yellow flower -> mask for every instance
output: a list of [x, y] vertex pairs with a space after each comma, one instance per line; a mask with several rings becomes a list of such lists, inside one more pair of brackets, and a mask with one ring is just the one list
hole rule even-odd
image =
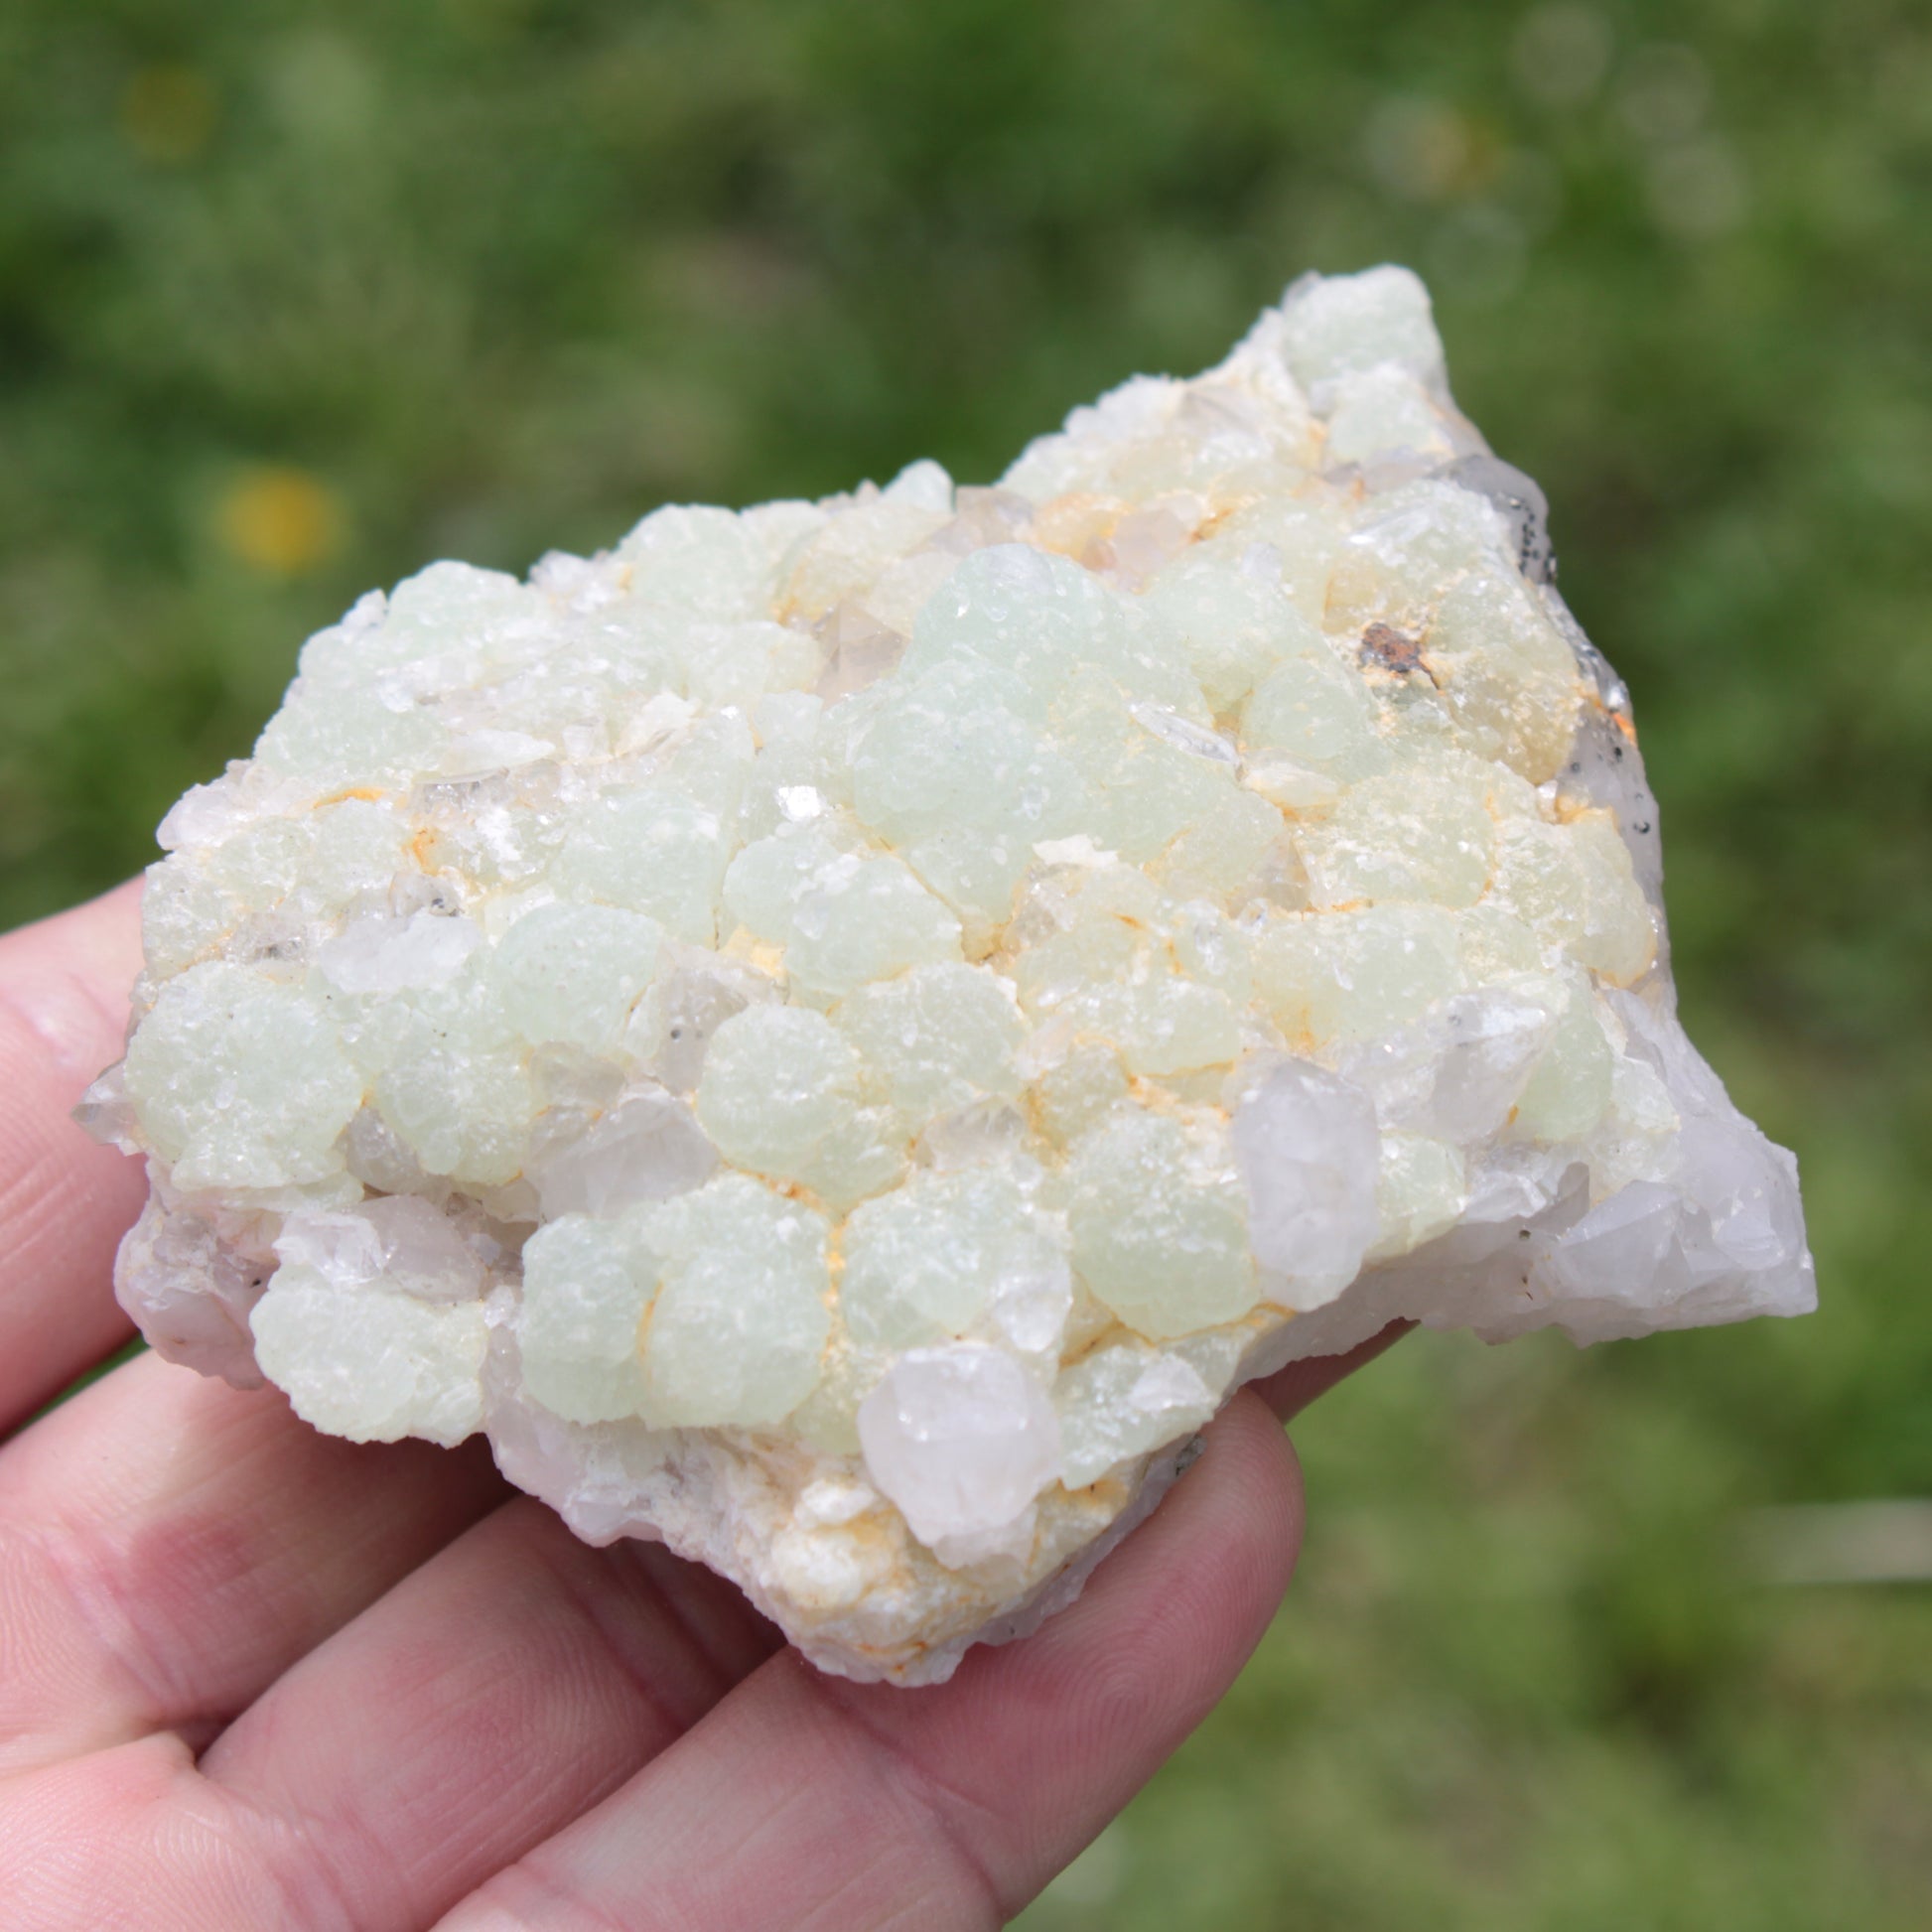
[[340, 500], [328, 486], [304, 471], [289, 466], [265, 466], [249, 470], [228, 488], [216, 506], [216, 533], [232, 555], [258, 570], [285, 577], [303, 574], [327, 560], [339, 548], [344, 520]]

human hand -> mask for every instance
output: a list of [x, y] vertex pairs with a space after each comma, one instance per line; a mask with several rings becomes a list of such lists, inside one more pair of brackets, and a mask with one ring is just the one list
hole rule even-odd
[[[1206, 1452], [1152, 1517], [1101, 1567], [1078, 1602], [1022, 1643], [970, 1652], [950, 1684], [911, 1692], [818, 1675], [724, 1581], [649, 1544], [592, 1549], [494, 1474], [484, 1447], [351, 1446], [301, 1425], [276, 1390], [242, 1393], [143, 1354], [0, 1446], [0, 1916], [10, 1928], [677, 1928], [679, 1932], [980, 1928], [1003, 1924], [1099, 1831], [1225, 1692], [1275, 1612], [1301, 1542], [1300, 1472], [1279, 1423], [1387, 1342], [1384, 1335], [1351, 1357], [1306, 1362], [1236, 1398], [1206, 1433]], [[131, 1332], [110, 1295], [111, 1252], [145, 1191], [138, 1165], [88, 1143], [67, 1116], [84, 1084], [121, 1049], [124, 990], [138, 966], [135, 887], [0, 941], [0, 1432], [21, 1421]]]

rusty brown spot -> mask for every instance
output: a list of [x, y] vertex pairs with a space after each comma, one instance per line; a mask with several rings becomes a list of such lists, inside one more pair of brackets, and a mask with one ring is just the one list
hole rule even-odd
[[1373, 662], [1398, 675], [1420, 672], [1437, 682], [1433, 672], [1424, 660], [1420, 641], [1377, 620], [1366, 626], [1361, 636], [1359, 649], [1363, 663]]

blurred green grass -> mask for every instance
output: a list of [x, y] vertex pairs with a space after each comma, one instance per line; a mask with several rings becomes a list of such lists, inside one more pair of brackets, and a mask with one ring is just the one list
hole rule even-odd
[[1922, 1925], [1932, 1883], [1932, 1591], [1764, 1588], [1736, 1558], [1737, 1518], [1762, 1503], [1932, 1493], [1932, 22], [1907, 0], [1693, 0], [1484, 7], [1410, 0], [11, 0], [0, 35], [0, 919], [31, 918], [139, 867], [171, 798], [249, 747], [307, 630], [435, 554], [521, 569], [546, 547], [598, 547], [658, 501], [820, 493], [928, 452], [978, 482], [1068, 407], [1136, 369], [1200, 367], [1300, 269], [1408, 259], [1433, 279], [1459, 398], [1501, 451], [1546, 483], [1571, 602], [1630, 681], [1667, 831], [1677, 960], [1689, 1022], [1745, 1106], [1802, 1158], [1826, 1308], [1814, 1320], [1597, 1349], [1414, 1339], [1302, 1426], [1313, 1520], [1298, 1592], [1230, 1703], [1027, 1923], [1045, 1928], [1872, 1928]]

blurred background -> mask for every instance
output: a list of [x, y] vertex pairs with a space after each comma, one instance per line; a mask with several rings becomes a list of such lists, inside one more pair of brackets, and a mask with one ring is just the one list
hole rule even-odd
[[1459, 399], [1501, 452], [1547, 484], [1569, 601], [1629, 680], [1666, 827], [1678, 969], [1690, 1026], [1745, 1107], [1802, 1157], [1825, 1307], [1816, 1319], [1598, 1348], [1415, 1337], [1302, 1425], [1312, 1524], [1293, 1601], [1224, 1710], [1024, 1921], [1029, 1928], [1532, 1932], [1922, 1928], [1932, 1892], [1932, 1527], [1923, 1511], [1846, 1508], [1932, 1495], [1932, 17], [1907, 0], [1622, 0], [1532, 5], [1410, 0], [6, 0], [0, 33], [0, 915], [29, 919], [139, 868], [172, 797], [250, 747], [308, 630], [435, 555], [522, 570], [547, 547], [599, 548], [659, 501], [824, 493], [931, 453], [964, 481], [990, 481], [1028, 437], [1129, 373], [1208, 364], [1297, 271], [1407, 260], [1431, 278]]

